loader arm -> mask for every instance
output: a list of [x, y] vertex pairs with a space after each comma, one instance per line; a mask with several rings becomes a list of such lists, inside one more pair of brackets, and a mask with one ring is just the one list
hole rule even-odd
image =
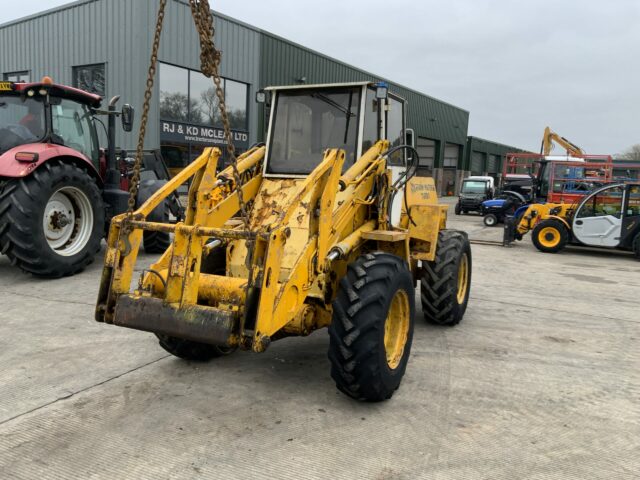
[[[160, 189], [129, 217], [126, 213], [113, 218], [107, 241], [107, 248], [96, 310], [96, 320], [112, 324], [117, 298], [130, 292], [132, 278], [142, 237], [143, 230], [172, 232], [180, 239], [194, 235], [199, 238], [199, 245], [194, 248], [201, 250], [205, 240], [209, 237], [243, 235], [232, 230], [220, 228], [239, 210], [237, 195], [232, 195], [236, 186], [229, 180], [230, 172], [226, 170], [216, 177], [215, 172], [221, 152], [216, 148], [207, 148], [200, 156]], [[193, 298], [193, 281], [178, 278], [186, 267], [180, 247], [174, 251], [174, 246], [183, 244], [174, 240], [173, 244], [150, 269], [140, 284], [144, 288], [152, 288], [154, 282], [150, 279], [150, 275], [157, 277], [160, 270], [167, 270], [169, 278], [161, 280], [172, 290], [175, 298], [175, 289], [188, 287], [188, 297]], [[163, 200], [172, 194], [192, 176], [193, 180], [189, 193], [190, 199], [185, 221], [175, 224], [151, 223], [144, 220]], [[246, 181], [241, 187], [247, 201], [255, 195], [261, 178], [260, 165], [264, 156], [264, 147], [250, 149], [239, 157], [238, 168]], [[209, 221], [213, 215], [220, 221]], [[189, 276], [197, 276], [197, 272], [192, 271]], [[190, 264], [188, 268], [194, 270], [195, 265]], [[197, 252], [190, 252], [193, 258]]]

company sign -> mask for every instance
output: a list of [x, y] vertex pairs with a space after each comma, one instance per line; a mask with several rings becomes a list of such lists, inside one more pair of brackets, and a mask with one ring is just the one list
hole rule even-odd
[[[160, 129], [161, 141], [164, 143], [187, 143], [205, 145], [218, 145], [222, 146], [227, 145], [224, 136], [224, 130], [221, 128], [187, 124], [162, 120], [160, 122]], [[232, 140], [235, 146], [242, 149], [248, 148], [248, 133], [244, 131], [232, 130]]]

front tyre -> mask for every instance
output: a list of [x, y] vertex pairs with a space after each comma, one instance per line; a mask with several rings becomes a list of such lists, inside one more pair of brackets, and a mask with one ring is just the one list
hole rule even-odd
[[413, 336], [413, 320], [415, 309], [415, 294], [412, 277], [405, 262], [397, 256], [381, 252], [365, 254], [348, 266], [348, 271], [341, 281], [338, 294], [333, 303], [333, 318], [329, 329], [330, 341], [328, 354], [331, 364], [331, 375], [340, 391], [355, 399], [374, 402], [389, 399], [398, 387], [405, 372]]
[[532, 231], [532, 240], [535, 247], [539, 250], [546, 253], [555, 253], [561, 251], [565, 247], [568, 242], [568, 230], [562, 222], [556, 219], [548, 219], [539, 222]]
[[493, 227], [497, 225], [498, 223], [498, 217], [494, 214], [488, 214], [484, 216], [483, 221], [486, 227]]
[[[162, 334], [155, 334], [159, 341], [159, 345], [167, 352], [177, 357], [187, 360], [204, 362], [219, 357], [229, 355], [235, 352], [238, 348], [234, 347], [212, 345]], [[207, 253], [203, 255], [201, 269], [202, 273], [218, 275], [225, 275], [226, 269], [226, 248], [222, 245], [211, 250]]]
[[27, 177], [7, 181], [0, 190], [0, 252], [8, 256], [12, 263], [25, 271], [38, 276], [54, 278], [71, 275], [79, 272], [92, 262], [100, 247], [103, 231], [105, 211], [101, 193], [94, 179], [83, 169], [73, 164], [53, 160], [44, 164]]
[[450, 230], [442, 230], [439, 234], [435, 258], [432, 262], [423, 262], [422, 276], [420, 280], [421, 288], [421, 300], [424, 317], [427, 322], [434, 324], [446, 326], [453, 326], [459, 323], [462, 319], [466, 310], [470, 292], [472, 265], [472, 258], [469, 240], [465, 232]]

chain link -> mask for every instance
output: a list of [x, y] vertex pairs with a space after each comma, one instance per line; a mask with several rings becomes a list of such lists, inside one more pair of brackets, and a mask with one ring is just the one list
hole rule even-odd
[[153, 88], [157, 65], [159, 47], [164, 18], [165, 14], [166, 0], [160, 0], [152, 48], [152, 52], [149, 66], [141, 118], [141, 122], [138, 139], [133, 174], [130, 180], [128, 206], [127, 215], [131, 217], [135, 208], [139, 185], [145, 138], [151, 99], [153, 92]]
[[190, 7], [198, 35], [201, 49], [200, 56], [202, 73], [207, 77], [212, 77], [214, 83], [223, 125], [225, 139], [227, 143], [227, 150], [231, 163], [232, 171], [238, 199], [240, 213], [246, 230], [249, 230], [249, 218], [246, 204], [243, 197], [241, 176], [238, 169], [235, 148], [232, 139], [231, 131], [219, 69], [221, 58], [221, 52], [215, 48], [214, 41], [215, 29], [213, 23], [213, 17], [208, 0], [189, 0]]

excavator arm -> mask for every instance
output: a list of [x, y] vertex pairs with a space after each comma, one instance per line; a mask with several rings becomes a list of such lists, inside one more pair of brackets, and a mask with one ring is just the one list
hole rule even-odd
[[546, 156], [550, 154], [553, 147], [553, 143], [556, 143], [566, 150], [568, 155], [577, 156], [583, 156], [584, 154], [583, 150], [579, 147], [564, 137], [561, 136], [554, 132], [547, 126], [544, 132], [541, 147], [541, 154]]

